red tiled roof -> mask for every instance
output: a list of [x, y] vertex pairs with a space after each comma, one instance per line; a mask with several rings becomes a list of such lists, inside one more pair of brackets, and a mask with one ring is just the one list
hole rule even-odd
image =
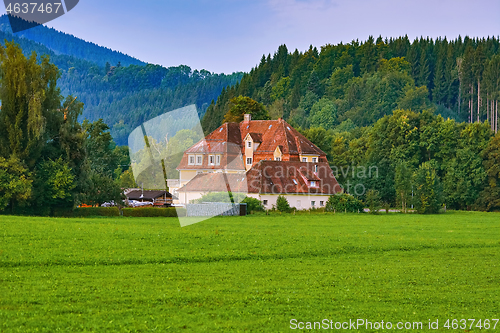
[[178, 194], [185, 191], [206, 192], [221, 192], [228, 191], [244, 193], [248, 193], [246, 174], [233, 174], [217, 172], [218, 173], [205, 173], [196, 175], [192, 180], [178, 190]]
[[[282, 161], [260, 161], [245, 174], [227, 174], [221, 173], [199, 174], [183, 187], [178, 190], [180, 194], [182, 191], [195, 192], [215, 192], [228, 191], [244, 193], [277, 194], [333, 194], [340, 192], [341, 188], [334, 176], [332, 171], [327, 163], [322, 162], [318, 163], [314, 163]], [[311, 180], [316, 181], [316, 186], [311, 186]], [[314, 171], [317, 165], [318, 172]]]
[[[324, 194], [334, 194], [341, 191], [341, 189], [330, 167], [327, 162], [312, 163], [289, 161], [261, 161], [247, 172], [248, 185], [249, 193], [288, 194], [292, 194], [296, 193], [301, 194], [311, 193]], [[311, 180], [316, 181], [316, 186], [311, 186]], [[316, 165], [318, 172], [315, 171]]]
[[[282, 119], [276, 120], [255, 120], [238, 123], [226, 123], [221, 126], [194, 145], [188, 149], [185, 153], [195, 153], [205, 154], [210, 153], [231, 154], [235, 155], [231, 159], [240, 154], [244, 154], [245, 148], [243, 144], [243, 140], [247, 135], [251, 136], [253, 141], [260, 144], [254, 152], [254, 161], [260, 160], [264, 155], [274, 153], [275, 149], [279, 146], [284, 158], [282, 159], [297, 160], [300, 154], [319, 155], [319, 162], [326, 162], [326, 154]], [[221, 169], [222, 167], [204, 165], [198, 166], [189, 166], [186, 154], [184, 154], [183, 158], [177, 169], [195, 169], [206, 168]], [[242, 161], [239, 165], [241, 170], [245, 170]], [[221, 160], [221, 165], [224, 165]]]
[[262, 134], [260, 133], [249, 133], [250, 137], [252, 138], [253, 142], [260, 143], [262, 143]]

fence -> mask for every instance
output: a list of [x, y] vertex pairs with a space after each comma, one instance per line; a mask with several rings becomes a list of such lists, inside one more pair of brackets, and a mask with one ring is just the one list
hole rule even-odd
[[214, 216], [242, 216], [246, 215], [247, 210], [246, 204], [219, 203], [203, 203], [201, 204], [190, 204], [186, 205], [187, 213], [188, 218], [189, 217]]

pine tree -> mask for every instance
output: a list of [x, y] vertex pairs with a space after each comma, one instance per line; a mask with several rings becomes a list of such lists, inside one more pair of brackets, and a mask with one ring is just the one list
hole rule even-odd
[[430, 73], [429, 62], [428, 58], [427, 49], [424, 44], [421, 49], [420, 57], [419, 62], [419, 66], [417, 82], [416, 82], [418, 86], [424, 86], [430, 87], [429, 83]]
[[482, 106], [481, 89], [481, 81], [484, 69], [485, 59], [486, 59], [483, 48], [482, 44], [479, 44], [474, 54], [474, 61], [472, 69], [474, 75], [475, 83], [477, 83], [477, 122], [480, 122], [480, 115], [481, 117], [480, 107]]
[[368, 40], [364, 43], [362, 45], [360, 49], [361, 53], [360, 69], [362, 73], [369, 73], [375, 71], [377, 62], [377, 53], [376, 48], [374, 44], [374, 40], [373, 36], [369, 36]]
[[436, 65], [434, 77], [434, 87], [432, 91], [432, 100], [437, 104], [441, 104], [445, 102], [446, 98], [446, 85], [445, 72], [447, 47], [441, 46], [437, 60]]

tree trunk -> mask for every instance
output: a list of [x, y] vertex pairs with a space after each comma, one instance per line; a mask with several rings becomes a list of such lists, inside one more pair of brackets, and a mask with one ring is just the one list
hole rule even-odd
[[478, 77], [478, 93], [477, 91], [478, 95], [477, 100], [478, 105], [477, 112], [477, 121], [479, 124], [480, 120], [480, 106], [481, 102], [480, 93], [480, 81]]
[[471, 120], [471, 102], [469, 98], [468, 105], [468, 114], [469, 112], [468, 117], [468, 121], [470, 124]]
[[488, 124], [489, 122], [491, 127], [491, 122], [490, 124], [489, 117], [489, 97], [487, 93], [487, 118]]
[[491, 127], [492, 131], [494, 131], [495, 127], [495, 115], [494, 100], [493, 98], [490, 102], [490, 110], [491, 116], [490, 114], [491, 124], [492, 122]]
[[460, 115], [461, 115], [461, 82], [459, 82], [459, 89], [458, 104], [458, 110], [457, 114]]
[[474, 107], [473, 103], [474, 93], [474, 88], [472, 84], [471, 85], [471, 89], [470, 94], [471, 92], [470, 101], [470, 123], [473, 123], [474, 121], [474, 114], [473, 116], [474, 110], [473, 111]]

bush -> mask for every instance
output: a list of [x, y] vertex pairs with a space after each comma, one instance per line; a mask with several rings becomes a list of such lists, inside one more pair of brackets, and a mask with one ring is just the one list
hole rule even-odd
[[186, 216], [186, 209], [182, 208], [177, 208], [171, 207], [167, 208], [145, 207], [142, 208], [126, 208], [122, 209], [123, 216], [128, 217], [178, 217], [177, 210], [179, 211], [179, 216]]
[[264, 207], [261, 201], [257, 199], [249, 197], [247, 197], [240, 203], [246, 203], [247, 205], [247, 215], [248, 213], [257, 212], [262, 212], [264, 211]]
[[335, 212], [333, 211], [340, 212], [364, 212], [364, 206], [363, 202], [349, 194], [341, 193], [343, 194], [338, 194], [330, 196], [326, 204], [325, 209], [326, 212]]
[[378, 214], [378, 213], [381, 208], [381, 203], [380, 196], [378, 191], [371, 189], [373, 190], [369, 190], [366, 194], [366, 203], [369, 209], [371, 214]]
[[236, 203], [243, 202], [243, 201], [246, 197], [245, 195], [241, 193], [223, 192], [211, 192], [204, 195], [200, 198], [199, 199], [191, 200], [191, 203], [198, 204], [206, 202], [220, 202], [229, 203], [232, 201], [231, 200]]
[[280, 195], [277, 199], [276, 206], [277, 210], [281, 212], [290, 212], [291, 210], [291, 208], [289, 204], [287, 199], [284, 196]]

